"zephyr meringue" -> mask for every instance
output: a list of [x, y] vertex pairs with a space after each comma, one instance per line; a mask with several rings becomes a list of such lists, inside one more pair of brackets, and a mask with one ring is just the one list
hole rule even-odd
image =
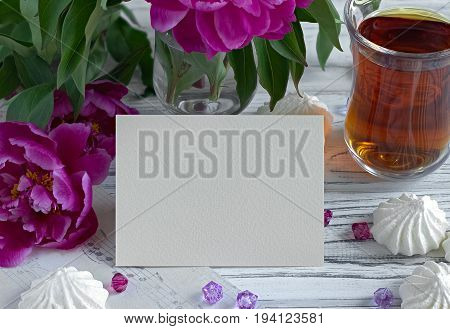
[[297, 93], [290, 93], [278, 102], [271, 113], [268, 102], [258, 109], [258, 114], [293, 115], [322, 115], [324, 118], [324, 135], [326, 138], [332, 129], [333, 118], [332, 114], [328, 111], [328, 107], [316, 97], [303, 93], [301, 98]]
[[414, 194], [404, 194], [399, 198], [393, 198], [386, 202], [381, 203], [374, 213], [374, 224], [371, 230], [374, 238], [377, 242], [385, 246], [394, 254], [400, 254], [408, 256], [419, 254], [423, 255], [430, 251], [438, 248], [445, 237], [448, 224], [446, 220], [444, 211], [439, 208], [437, 202], [433, 200], [428, 196], [418, 197]]
[[447, 239], [444, 241], [442, 245], [445, 252], [445, 257], [446, 261], [450, 262], [450, 233], [447, 234]]
[[412, 276], [407, 277], [400, 287], [399, 293], [402, 300], [401, 307], [409, 309], [450, 309], [450, 267], [446, 264], [429, 261], [422, 265], [417, 267], [413, 272]]
[[29, 290], [23, 293], [18, 306], [22, 309], [104, 309], [109, 294], [107, 290], [103, 288], [103, 284], [99, 281], [95, 280], [90, 272], [84, 271], [79, 271], [72, 266], [67, 268], [61, 268], [54, 272], [40, 279], [33, 281]]

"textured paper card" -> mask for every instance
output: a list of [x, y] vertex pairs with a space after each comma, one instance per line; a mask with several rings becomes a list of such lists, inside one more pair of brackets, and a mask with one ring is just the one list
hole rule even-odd
[[318, 266], [323, 265], [323, 118], [319, 116], [242, 116], [117, 116], [116, 203], [116, 261], [118, 266]]

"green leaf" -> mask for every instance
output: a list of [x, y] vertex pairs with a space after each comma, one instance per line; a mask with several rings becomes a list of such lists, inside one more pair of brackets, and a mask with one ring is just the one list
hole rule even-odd
[[287, 59], [293, 61], [297, 62], [306, 66], [307, 66], [305, 55], [300, 48], [295, 32], [296, 31], [292, 31], [286, 35], [282, 40], [273, 40], [269, 41], [271, 46], [281, 55]]
[[122, 61], [131, 54], [145, 45], [148, 45], [148, 49], [139, 63], [139, 65], [141, 72], [141, 78], [143, 83], [146, 87], [146, 94], [154, 93], [153, 86], [153, 59], [151, 53], [151, 46], [149, 41], [145, 32], [132, 27], [124, 18], [118, 18], [112, 26], [108, 29], [107, 38], [107, 42], [108, 50], [114, 59], [118, 62]]
[[0, 26], [18, 22], [23, 20], [23, 18], [20, 13], [20, 0], [4, 0], [0, 1]]
[[[122, 3], [124, 0], [101, 0], [107, 3], [105, 5], [105, 10], [110, 8], [107, 7], [111, 7], [116, 6]], [[125, 0], [126, 1], [128, 0]]]
[[71, 102], [73, 109], [75, 119], [79, 115], [81, 107], [82, 107], [84, 100], [84, 96], [78, 89], [78, 88], [71, 77], [70, 79], [68, 79], [64, 85], [64, 89], [66, 92]]
[[65, 41], [61, 46], [61, 60], [58, 67], [57, 80], [57, 86], [60, 87], [70, 76], [76, 69], [81, 62], [85, 53], [87, 46], [87, 39], [86, 32], [90, 27], [88, 24], [92, 14], [96, 11], [99, 0], [73, 0], [69, 10], [64, 20], [61, 39]]
[[0, 67], [0, 100], [10, 95], [18, 86], [20, 82], [18, 79], [13, 56], [10, 56], [5, 59], [3, 63]]
[[372, 7], [374, 11], [379, 9], [382, 0], [372, 0]]
[[338, 19], [340, 22], [339, 14], [330, 0], [315, 0], [306, 10], [315, 18], [319, 25], [319, 27], [327, 36], [330, 40], [333, 45], [338, 49], [342, 51], [339, 39], [340, 30], [341, 24], [336, 22]]
[[261, 86], [268, 92], [271, 97], [270, 104], [270, 109], [273, 110], [277, 102], [285, 96], [289, 77], [289, 65], [288, 61], [272, 48], [267, 40], [256, 38], [254, 42], [256, 49], [258, 61], [258, 65], [257, 70]]
[[122, 5], [121, 8], [121, 12], [134, 24], [138, 26], [139, 24], [139, 23], [136, 18], [132, 10], [126, 6], [124, 5]]
[[132, 78], [137, 66], [144, 56], [147, 51], [148, 53], [148, 46], [145, 46], [131, 54], [127, 57], [121, 62], [109, 73], [100, 79], [108, 79], [114, 81], [119, 82], [125, 85], [128, 85]]
[[85, 28], [85, 41], [86, 45], [82, 56], [79, 64], [73, 72], [72, 77], [80, 93], [84, 95], [87, 75], [88, 63], [88, 59], [90, 55], [91, 48], [92, 38], [99, 23], [104, 13], [103, 8], [102, 10], [100, 0], [97, 0], [97, 4], [88, 21]]
[[16, 24], [12, 25], [12, 30], [8, 32], [4, 32], [4, 34], [8, 35], [13, 39], [26, 45], [31, 48], [32, 47], [32, 43], [31, 32], [28, 24], [25, 20]]
[[193, 84], [202, 79], [206, 79], [204, 72], [201, 68], [197, 67], [193, 66], [195, 67], [190, 67], [183, 75], [176, 80], [176, 85], [174, 97], [175, 100], [183, 91], [192, 88]]
[[[302, 77], [306, 66], [297, 62], [291, 61], [289, 64], [290, 71], [293, 82], [298, 94], [300, 95], [299, 84]], [[299, 22], [294, 22], [292, 25], [300, 51], [304, 54], [306, 60], [306, 46], [303, 31], [301, 26]]]
[[0, 46], [0, 63], [4, 61], [6, 58], [7, 57], [11, 55], [12, 53], [13, 52], [9, 49], [3, 46]]
[[101, 0], [101, 6], [103, 10], [107, 10], [107, 8], [108, 0]]
[[58, 48], [56, 39], [58, 34], [58, 26], [62, 18], [63, 14], [69, 5], [73, 0], [39, 0], [39, 5], [38, 9], [39, 15], [39, 22], [41, 27], [42, 41], [42, 47], [41, 52], [43, 56], [48, 61], [46, 62], [51, 62]]
[[20, 10], [23, 16], [26, 20], [28, 22], [31, 33], [32, 39], [33, 44], [40, 53], [42, 46], [42, 37], [40, 28], [40, 24], [38, 12], [39, 1], [33, 0], [20, 0]]
[[251, 100], [254, 94], [257, 87], [257, 71], [255, 62], [254, 58], [253, 47], [251, 43], [242, 49], [234, 50], [228, 54], [230, 64], [234, 71], [234, 78], [237, 84], [236, 89], [239, 96], [241, 109], [247, 107]]
[[50, 120], [54, 105], [53, 90], [53, 86], [50, 84], [43, 84], [26, 89], [14, 97], [9, 104], [6, 117], [7, 121], [14, 121], [31, 122], [44, 129]]
[[317, 23], [317, 20], [305, 9], [301, 8], [297, 8], [295, 11], [295, 14], [298, 21], [301, 22]]
[[303, 75], [305, 70], [305, 66], [296, 62], [291, 61], [289, 64], [289, 69], [291, 74], [292, 80], [296, 89], [297, 93], [301, 96], [301, 93], [299, 88], [299, 84], [301, 79]]
[[318, 55], [318, 59], [322, 70], [325, 70], [326, 63], [334, 47], [333, 44], [328, 37], [327, 33], [320, 28], [319, 27], [319, 32], [317, 38], [316, 46], [316, 50]]
[[171, 78], [172, 78], [174, 74], [173, 73], [174, 68], [172, 64], [171, 54], [170, 49], [163, 40], [162, 40], [159, 32], [155, 32], [155, 56], [158, 56], [159, 61], [163, 68], [164, 68], [164, 72], [166, 73], [166, 77], [170, 86], [171, 83]]
[[13, 51], [18, 53], [20, 55], [25, 57], [30, 55], [32, 52], [32, 46], [30, 43], [18, 40], [9, 35], [0, 33], [0, 45], [4, 46], [9, 49]]
[[105, 42], [103, 37], [99, 37], [95, 42], [90, 53], [88, 66], [87, 71], [87, 81], [93, 81], [99, 76], [102, 71], [107, 58], [108, 52], [107, 54]]
[[227, 70], [224, 64], [224, 54], [220, 53], [215, 56], [211, 59], [207, 59], [206, 55], [202, 53], [192, 53], [188, 55], [185, 55], [185, 60], [192, 66], [190, 67], [202, 72], [207, 75], [210, 85], [211, 93], [210, 98], [213, 100], [218, 100], [220, 93], [221, 85], [227, 74]]
[[26, 88], [46, 83], [54, 83], [54, 75], [51, 70], [48, 64], [43, 59], [36, 55], [28, 57], [22, 57], [15, 54], [14, 58], [17, 71], [18, 75], [23, 86]]

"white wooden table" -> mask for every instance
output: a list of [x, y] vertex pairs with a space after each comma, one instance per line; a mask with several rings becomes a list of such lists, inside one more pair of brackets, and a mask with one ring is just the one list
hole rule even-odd
[[[443, 251], [436, 251], [424, 257], [411, 257], [393, 256], [389, 251], [372, 240], [359, 242], [354, 240], [350, 224], [359, 221], [372, 222], [371, 214], [378, 204], [390, 197], [398, 196], [402, 192], [411, 192], [421, 195], [429, 195], [438, 201], [440, 206], [450, 219], [450, 160], [435, 173], [419, 181], [400, 183], [383, 181], [364, 172], [352, 159], [345, 147], [343, 137], [343, 125], [345, 113], [345, 107], [351, 86], [352, 69], [352, 61], [349, 49], [349, 37], [344, 26], [341, 39], [345, 53], [334, 51], [325, 72], [321, 71], [315, 53], [316, 24], [305, 24], [308, 50], [308, 67], [301, 83], [303, 90], [309, 94], [317, 96], [328, 105], [335, 118], [332, 136], [328, 138], [325, 153], [325, 207], [331, 209], [335, 216], [331, 223], [325, 230], [325, 266], [321, 268], [216, 268], [217, 272], [229, 280], [239, 288], [251, 290], [259, 295], [262, 307], [280, 308], [303, 307], [373, 307], [372, 299], [374, 291], [381, 287], [390, 287], [396, 296], [395, 305], [399, 306], [398, 288], [403, 278], [411, 274], [414, 268], [427, 260], [444, 261]], [[163, 109], [156, 98], [141, 99], [130, 96], [129, 103], [143, 113], [158, 112]], [[134, 0], [130, 4], [142, 24], [148, 27], [148, 4], [142, 0]], [[253, 112], [269, 98], [261, 88], [246, 112]], [[103, 185], [110, 193], [114, 193], [115, 183], [115, 168], [113, 167], [107, 180]], [[428, 0], [428, 2], [445, 6], [444, 13], [448, 15], [450, 8], [449, 2], [444, 0]], [[342, 14], [345, 0], [333, 0]], [[384, 0], [401, 5], [405, 0]], [[138, 84], [131, 87], [139, 89]], [[420, 4], [421, 0], [413, 0]]]

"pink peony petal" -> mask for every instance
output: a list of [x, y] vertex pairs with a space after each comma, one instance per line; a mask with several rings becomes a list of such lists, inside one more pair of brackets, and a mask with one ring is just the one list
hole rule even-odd
[[296, 3], [297, 7], [302, 8], [306, 8], [310, 6], [310, 4], [315, 0], [296, 0]]
[[18, 146], [23, 148], [25, 152], [24, 157], [27, 161], [35, 164], [45, 170], [53, 170], [58, 169], [63, 167], [63, 165], [56, 153], [56, 150], [51, 149], [33, 140], [19, 137], [11, 138], [10, 137], [9, 142], [13, 145]]
[[37, 212], [41, 212], [45, 214], [47, 214], [52, 210], [53, 202], [50, 192], [44, 187], [40, 185], [35, 185], [32, 189], [31, 193], [30, 198], [32, 202], [32, 208]]
[[86, 171], [92, 180], [92, 184], [97, 185], [103, 182], [108, 175], [109, 169], [112, 161], [111, 157], [106, 150], [102, 149], [96, 149], [96, 150], [77, 159], [72, 166], [72, 170], [75, 172], [80, 171]]
[[25, 191], [32, 186], [33, 183], [31, 179], [25, 176], [21, 176], [18, 185], [18, 191], [22, 192]]
[[151, 24], [154, 29], [161, 32], [166, 32], [170, 30], [176, 26], [185, 18], [190, 9], [186, 8], [179, 10], [170, 10], [155, 6], [152, 7], [150, 11], [151, 20]]
[[117, 100], [121, 99], [128, 94], [128, 88], [122, 84], [114, 82], [107, 80], [97, 80], [89, 83], [86, 87], [86, 92], [93, 91]]
[[0, 267], [14, 267], [22, 263], [27, 256], [31, 253], [34, 240], [33, 234], [24, 231], [19, 223], [5, 222], [0, 222]]
[[216, 30], [226, 47], [230, 49], [236, 49], [241, 47], [244, 43], [247, 38], [247, 33], [244, 24], [243, 17], [243, 13], [237, 8], [231, 5], [229, 5], [219, 10], [214, 12], [215, 17], [214, 21]]
[[75, 223], [75, 227], [78, 228], [82, 223], [84, 219], [91, 210], [92, 209], [93, 191], [91, 179], [86, 172], [79, 172], [72, 175], [72, 179], [78, 188], [78, 194], [83, 196], [83, 202], [82, 209]]
[[227, 5], [230, 1], [231, 0], [178, 0], [182, 3], [188, 7], [192, 9], [195, 9], [199, 11], [215, 11], [222, 8]]
[[57, 202], [61, 205], [61, 209], [67, 211], [79, 211], [81, 208], [80, 200], [71, 180], [70, 177], [64, 169], [53, 172], [53, 194]]
[[233, 0], [233, 2], [237, 7], [242, 8], [250, 14], [258, 18], [261, 14], [261, 6], [260, 1], [244, 0]]
[[98, 139], [98, 149], [103, 149], [109, 154], [111, 158], [114, 158], [115, 156], [115, 136], [110, 137], [106, 136], [100, 136]]
[[73, 112], [73, 108], [69, 98], [65, 92], [59, 90], [55, 90], [54, 95], [54, 104], [53, 117], [59, 118], [63, 118], [67, 115], [71, 114]]
[[271, 23], [271, 18], [268, 11], [265, 7], [262, 8], [259, 16], [255, 17], [249, 14], [243, 15], [244, 19], [244, 23], [245, 29], [248, 33], [248, 34], [258, 36], [265, 34], [269, 30]]
[[69, 228], [71, 224], [71, 218], [67, 216], [53, 214], [46, 219], [48, 229], [47, 232], [48, 238], [50, 238], [56, 241], [57, 242], [62, 242], [64, 239]]
[[49, 134], [50, 138], [56, 142], [58, 154], [65, 164], [69, 165], [83, 154], [86, 147], [87, 142], [91, 132], [91, 129], [87, 125], [80, 123], [74, 123], [72, 124], [64, 123], [53, 129]]
[[186, 7], [181, 0], [146, 0], [146, 1], [151, 3], [153, 7], [154, 6], [159, 7], [171, 10], [179, 10]]
[[195, 17], [195, 13], [191, 10], [186, 16], [177, 26], [173, 28], [173, 35], [176, 40], [180, 45], [186, 52], [201, 52], [203, 53], [207, 50], [201, 36], [196, 26]]
[[227, 52], [231, 50], [226, 47], [222, 40], [215, 29], [210, 27], [214, 25], [214, 14], [206, 12], [200, 12], [200, 11], [196, 13], [196, 26], [204, 41], [214, 52]]
[[4, 209], [0, 208], [0, 221], [6, 221], [8, 220], [10, 216], [10, 212]]
[[40, 245], [40, 247], [61, 249], [65, 250], [72, 249], [85, 242], [91, 237], [95, 234], [98, 228], [98, 223], [97, 216], [92, 208], [84, 218], [83, 225], [75, 229], [73, 227], [69, 228], [68, 232], [63, 240], [59, 242], [47, 242]]

